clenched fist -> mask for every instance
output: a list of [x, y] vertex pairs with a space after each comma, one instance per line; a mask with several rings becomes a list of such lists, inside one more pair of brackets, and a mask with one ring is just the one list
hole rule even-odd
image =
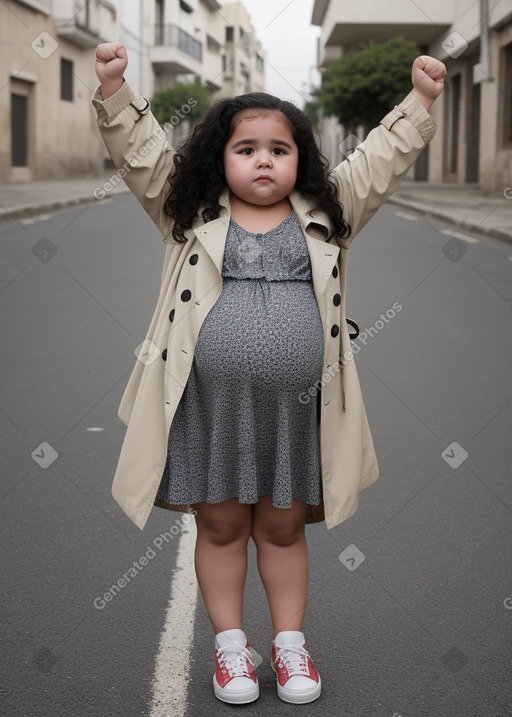
[[427, 55], [421, 55], [415, 59], [412, 69], [412, 80], [414, 88], [411, 92], [425, 107], [428, 110], [433, 102], [441, 93], [444, 87], [444, 79], [447, 73], [446, 66], [440, 61]]
[[104, 100], [113, 94], [120, 88], [123, 82], [123, 75], [128, 63], [127, 51], [125, 46], [118, 42], [99, 44], [96, 49], [96, 57], [95, 70], [102, 87], [102, 95]]

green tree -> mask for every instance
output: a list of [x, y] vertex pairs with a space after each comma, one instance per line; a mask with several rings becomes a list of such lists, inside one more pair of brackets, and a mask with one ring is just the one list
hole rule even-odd
[[382, 118], [394, 105], [398, 104], [412, 88], [411, 73], [413, 60], [422, 53], [416, 43], [407, 40], [402, 36], [398, 36], [378, 45], [370, 41], [359, 49], [329, 64], [323, 73], [321, 86], [315, 93], [315, 99], [323, 109], [326, 116], [335, 115], [339, 122], [347, 127], [352, 127], [362, 124], [367, 130], [377, 125]]
[[309, 101], [305, 103], [304, 109], [304, 113], [308, 115], [311, 121], [314, 128], [318, 127], [320, 120], [320, 114], [321, 106], [318, 101]]
[[155, 93], [151, 101], [151, 109], [158, 122], [162, 125], [169, 123], [175, 125], [186, 118], [194, 123], [202, 119], [211, 105], [210, 99], [206, 89], [197, 78], [192, 84], [176, 83], [173, 88]]

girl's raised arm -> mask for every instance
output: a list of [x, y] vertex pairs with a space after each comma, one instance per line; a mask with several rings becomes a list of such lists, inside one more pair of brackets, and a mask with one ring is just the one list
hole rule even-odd
[[109, 180], [95, 190], [95, 198], [103, 199], [122, 178], [161, 232], [164, 240], [173, 243], [171, 232], [171, 220], [164, 212], [168, 175], [172, 167], [174, 151], [167, 141], [165, 133], [151, 112], [149, 102], [134, 91], [122, 77], [127, 65], [126, 48], [119, 43], [106, 43], [98, 46], [96, 53], [96, 72], [101, 84], [92, 97], [92, 103], [97, 113], [97, 122], [100, 132], [117, 171]]
[[386, 200], [398, 187], [421, 152], [436, 134], [436, 123], [427, 110], [442, 91], [446, 68], [442, 62], [427, 56], [421, 56], [414, 61], [412, 73], [413, 88], [403, 101], [384, 117], [379, 124], [353, 152], [332, 171], [339, 185], [339, 196], [344, 208], [344, 216], [351, 226], [351, 235], [343, 241], [346, 247]]

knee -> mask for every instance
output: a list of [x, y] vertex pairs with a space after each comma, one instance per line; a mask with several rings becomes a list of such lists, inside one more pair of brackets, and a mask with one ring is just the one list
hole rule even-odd
[[250, 531], [244, 526], [237, 523], [228, 523], [221, 521], [208, 521], [203, 523], [197, 522], [198, 538], [206, 540], [210, 543], [220, 546], [224, 546], [238, 542], [247, 544], [250, 536]]
[[304, 538], [305, 532], [303, 524], [289, 526], [283, 525], [270, 525], [264, 526], [254, 525], [251, 534], [253, 540], [256, 546], [263, 544], [271, 544], [277, 546], [287, 546], [292, 545]]

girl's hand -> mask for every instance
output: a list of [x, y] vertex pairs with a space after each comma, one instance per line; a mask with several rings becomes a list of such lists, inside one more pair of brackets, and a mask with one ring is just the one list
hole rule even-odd
[[95, 70], [102, 87], [102, 95], [104, 100], [113, 94], [120, 88], [123, 82], [123, 75], [128, 63], [127, 52], [126, 47], [118, 42], [99, 44], [96, 49], [96, 59]]
[[411, 92], [423, 105], [428, 111], [434, 101], [442, 92], [444, 85], [444, 79], [447, 73], [447, 69], [444, 63], [432, 57], [423, 55], [416, 58], [413, 64], [412, 73], [413, 90]]

